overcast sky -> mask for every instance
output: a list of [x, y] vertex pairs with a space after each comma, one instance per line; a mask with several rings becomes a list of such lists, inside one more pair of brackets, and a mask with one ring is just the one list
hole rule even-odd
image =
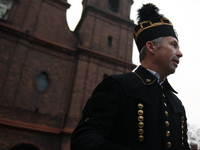
[[[180, 48], [184, 56], [180, 59], [180, 63], [175, 73], [169, 76], [168, 79], [171, 84], [175, 90], [180, 94], [176, 95], [181, 99], [182, 102], [185, 107], [188, 120], [188, 123], [192, 125], [198, 125], [200, 128], [200, 119], [198, 118], [200, 115], [200, 77], [198, 76], [200, 73], [199, 69], [200, 65], [199, 58], [200, 60], [200, 49], [198, 43], [200, 43], [199, 39], [200, 31], [200, 21], [199, 17], [200, 11], [200, 0], [134, 0], [131, 10], [131, 18], [136, 24], [137, 20], [136, 19], [137, 11], [142, 5], [150, 2], [155, 4], [159, 9], [160, 7], [160, 12], [172, 22], [176, 31], [177, 31], [179, 40]], [[68, 3], [72, 5], [67, 11], [67, 21], [70, 28], [73, 31], [77, 24], [81, 16], [82, 10], [82, 0], [68, 0]], [[133, 48], [133, 63], [139, 66], [139, 54], [137, 48], [134, 43]]]

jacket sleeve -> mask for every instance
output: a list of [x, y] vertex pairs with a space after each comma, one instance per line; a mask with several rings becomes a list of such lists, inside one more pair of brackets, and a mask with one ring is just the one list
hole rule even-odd
[[115, 82], [108, 79], [107, 79], [97, 86], [97, 87], [94, 91], [91, 98], [87, 101], [86, 105], [83, 111], [83, 115], [81, 119], [76, 128], [72, 134], [71, 139], [71, 150], [131, 150], [111, 142], [109, 139], [109, 135], [115, 122], [116, 121], [119, 110], [120, 92], [119, 88], [121, 88]]

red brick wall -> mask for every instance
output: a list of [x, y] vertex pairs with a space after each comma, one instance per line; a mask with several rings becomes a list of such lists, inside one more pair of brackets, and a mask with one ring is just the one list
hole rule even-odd
[[[80, 23], [81, 27], [79, 31], [79, 38], [81, 45], [85, 47], [86, 48], [106, 54], [129, 62], [132, 62], [132, 51], [129, 49], [132, 49], [133, 39], [133, 32], [134, 24], [125, 21], [120, 19], [121, 18], [115, 18], [115, 16], [109, 15], [105, 17], [105, 14], [101, 12], [95, 11], [97, 10], [94, 10], [90, 11], [86, 11], [87, 15], [85, 16], [84, 21]], [[112, 46], [108, 45], [108, 37], [111, 36], [112, 38]]]
[[[3, 41], [5, 45], [1, 47], [2, 59], [5, 59], [1, 61], [2, 77], [0, 79], [1, 87], [1, 91], [0, 95], [1, 99], [1, 106], [5, 106], [0, 109], [0, 112], [4, 114], [4, 117], [11, 119], [33, 123], [37, 122], [37, 124], [55, 127], [60, 127], [62, 117], [66, 112], [66, 105], [67, 99], [69, 95], [69, 89], [71, 82], [71, 73], [74, 67], [73, 64], [74, 57], [67, 54], [58, 50], [52, 49], [49, 47], [45, 47], [33, 44], [24, 39], [18, 39], [18, 41], [12, 41], [12, 37], [10, 36], [10, 40], [4, 39]], [[46, 72], [50, 80], [49, 87], [43, 92], [38, 92], [36, 85], [36, 79], [41, 72]], [[12, 113], [8, 113], [8, 107], [13, 107], [15, 108]], [[38, 113], [34, 113], [36, 109], [38, 109]], [[10, 45], [10, 48], [6, 45]]]
[[[8, 20], [4, 24], [0, 23], [0, 91], [0, 140], [0, 148], [7, 150], [16, 145], [26, 143], [36, 146], [41, 150], [57, 150], [61, 145], [61, 135], [63, 124], [68, 107], [73, 77], [75, 55], [74, 53], [77, 41], [67, 26], [65, 14], [67, 7], [50, 0], [46, 1], [37, 0], [21, 0], [19, 1], [14, 1], [12, 7]], [[43, 92], [38, 92], [36, 85], [36, 79], [41, 72], [46, 72], [50, 81], [48, 88]], [[69, 148], [69, 136], [63, 135], [63, 139], [68, 139], [68, 144], [64, 144]]]
[[[123, 0], [123, 3], [121, 0], [119, 3], [119, 7], [118, 11], [119, 11], [118, 15], [128, 20], [129, 20], [130, 16], [130, 11], [132, 3], [133, 5], [133, 0]], [[94, 0], [83, 0], [83, 4], [84, 8], [89, 5], [97, 8], [103, 10], [107, 11], [107, 6], [108, 0], [100, 0], [102, 1]]]
[[[35, 146], [42, 150], [69, 150], [70, 142], [70, 134], [77, 124], [80, 118], [82, 110], [87, 100], [98, 83], [102, 81], [104, 74], [110, 75], [122, 73], [131, 71], [134, 67], [131, 61], [132, 54], [133, 24], [122, 19], [118, 16], [113, 19], [112, 15], [92, 10], [85, 15], [82, 20], [81, 25], [78, 29], [79, 37], [79, 42], [68, 28], [66, 20], [66, 9], [70, 6], [63, 0], [15, 0], [13, 4], [7, 20], [2, 23], [0, 19], [0, 116], [0, 144], [0, 148], [7, 150], [16, 145], [24, 143], [30, 144]], [[36, 79], [41, 72], [46, 72], [50, 81], [49, 85], [45, 91], [39, 92], [36, 85]], [[113, 41], [112, 46], [107, 46], [107, 40], [108, 36], [113, 36]], [[96, 1], [103, 8], [106, 1]], [[125, 3], [121, 8], [129, 3]]]
[[12, 128], [8, 128], [3, 126], [0, 126], [0, 145], [1, 149], [9, 150], [11, 148], [19, 144], [29, 144], [33, 145], [41, 150], [56, 150], [58, 146], [59, 142], [59, 138], [54, 134], [45, 134], [41, 132], [34, 132], [23, 130], [16, 129]]
[[9, 14], [8, 21], [12, 22], [12, 26], [25, 32], [31, 35], [59, 44], [64, 45], [68, 47], [75, 47], [77, 43], [77, 41], [69, 29], [69, 28], [66, 21], [66, 10], [69, 6], [67, 3], [60, 0], [20, 0], [19, 2], [17, 1], [13, 1], [12, 9], [11, 10]]

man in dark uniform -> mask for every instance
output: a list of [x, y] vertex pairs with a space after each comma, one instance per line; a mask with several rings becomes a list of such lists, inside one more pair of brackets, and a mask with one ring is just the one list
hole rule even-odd
[[146, 4], [138, 11], [139, 19], [138, 25], [135, 27], [134, 36], [140, 55], [141, 64], [134, 72], [121, 75], [115, 75], [108, 77], [101, 82], [94, 91], [91, 97], [88, 101], [83, 111], [83, 115], [79, 123], [73, 133], [71, 139], [71, 149], [74, 150], [169, 150], [190, 150], [187, 140], [187, 126], [185, 110], [181, 102], [174, 93], [177, 93], [170, 85], [166, 77], [175, 72], [182, 54], [179, 48], [178, 39], [174, 31], [172, 23], [169, 20], [158, 13], [158, 8], [152, 4]]

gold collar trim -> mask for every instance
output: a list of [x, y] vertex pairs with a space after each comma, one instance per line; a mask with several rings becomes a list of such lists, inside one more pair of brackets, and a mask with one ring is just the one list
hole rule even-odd
[[151, 85], [156, 81], [157, 81], [157, 78], [155, 78], [155, 80], [151, 81], [150, 79], [146, 79], [146, 81], [143, 80], [142, 77], [141, 77], [135, 72], [134, 72], [141, 80], [143, 83], [143, 84], [147, 85]]

